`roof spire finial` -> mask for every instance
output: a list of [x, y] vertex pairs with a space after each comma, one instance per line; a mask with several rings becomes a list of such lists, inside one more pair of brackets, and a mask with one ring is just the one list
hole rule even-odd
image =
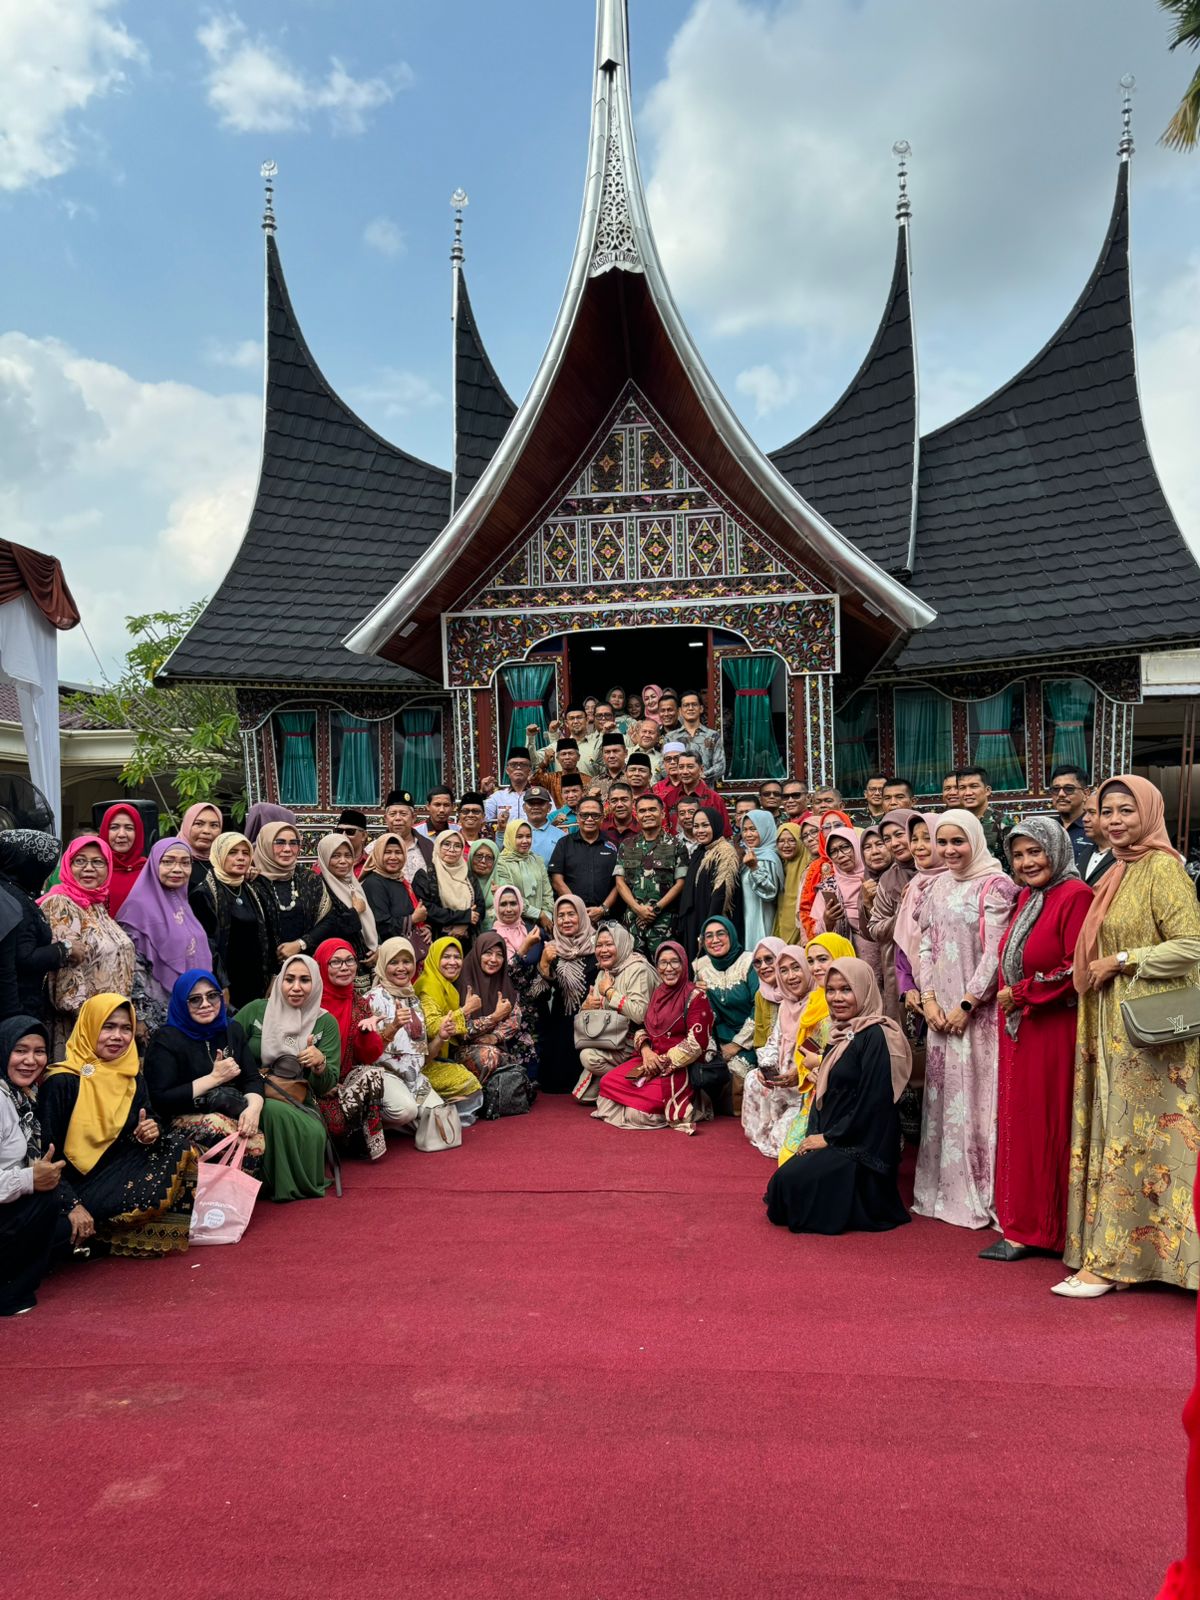
[[1136, 84], [1133, 74], [1125, 73], [1118, 82], [1122, 93], [1122, 136], [1117, 149], [1122, 162], [1127, 162], [1135, 151], [1131, 128], [1132, 110], [1132, 99]]
[[450, 258], [455, 265], [461, 265], [464, 259], [464, 251], [462, 238], [463, 222], [463, 213], [469, 202], [468, 195], [462, 187], [457, 187], [450, 199], [450, 204], [454, 212], [454, 236]]
[[908, 161], [912, 152], [910, 142], [902, 138], [893, 144], [892, 151], [898, 162], [898, 196], [895, 216], [898, 223], [907, 224], [911, 217], [911, 205], [908, 193]]
[[263, 232], [273, 235], [276, 230], [276, 221], [274, 209], [274, 180], [278, 171], [277, 163], [269, 158], [260, 166], [260, 176], [264, 179], [265, 191], [264, 211], [262, 221]]

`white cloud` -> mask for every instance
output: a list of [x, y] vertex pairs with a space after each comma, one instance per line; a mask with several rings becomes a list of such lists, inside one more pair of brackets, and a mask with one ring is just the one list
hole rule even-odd
[[364, 242], [368, 247], [389, 258], [396, 258], [406, 251], [405, 235], [395, 222], [384, 216], [373, 218], [364, 228], [363, 237]]
[[[0, 513], [6, 536], [59, 556], [90, 635], [110, 670], [125, 650], [124, 616], [143, 610], [180, 607], [215, 588], [240, 542], [252, 503], [261, 442], [261, 397], [249, 394], [213, 394], [185, 383], [141, 381], [118, 367], [83, 356], [61, 342], [12, 332], [0, 334]], [[97, 670], [81, 630], [60, 638], [60, 661], [64, 677], [92, 677]]]
[[1197, 461], [1197, 438], [1200, 415], [1200, 255], [1196, 255], [1157, 294], [1145, 297], [1138, 305], [1139, 337], [1139, 381], [1148, 436], [1165, 491], [1192, 547], [1200, 559], [1200, 468]]
[[410, 68], [402, 62], [373, 77], [355, 78], [338, 58], [331, 58], [328, 73], [321, 82], [308, 76], [276, 46], [261, 36], [252, 36], [235, 13], [212, 15], [195, 35], [209, 60], [207, 88], [209, 102], [218, 113], [221, 126], [237, 132], [284, 132], [307, 128], [310, 114], [325, 111], [336, 134], [359, 135], [366, 130], [368, 114], [386, 104], [413, 81]]
[[93, 102], [124, 87], [128, 68], [145, 60], [143, 48], [113, 16], [118, 0], [5, 0], [0, 6], [0, 190], [14, 191], [61, 175], [76, 163], [80, 113]]
[[205, 347], [204, 358], [208, 364], [245, 371], [262, 371], [264, 356], [262, 341], [251, 339], [225, 343], [211, 338]]
[[430, 409], [442, 405], [442, 395], [424, 376], [408, 370], [384, 366], [371, 382], [350, 391], [350, 397], [356, 407], [379, 414], [388, 420], [407, 417], [417, 411]]
[[775, 367], [765, 362], [741, 371], [735, 381], [735, 390], [753, 401], [757, 418], [762, 418], [790, 403], [800, 391], [800, 380], [795, 373], [782, 373]]

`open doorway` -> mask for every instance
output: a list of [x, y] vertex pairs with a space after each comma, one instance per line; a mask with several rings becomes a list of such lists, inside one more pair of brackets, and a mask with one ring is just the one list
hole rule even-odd
[[647, 683], [674, 688], [681, 694], [693, 689], [708, 700], [708, 631], [702, 628], [662, 626], [573, 634], [567, 638], [569, 677], [572, 700], [580, 704], [589, 694], [603, 700], [610, 688], [620, 684], [628, 693], [641, 691]]

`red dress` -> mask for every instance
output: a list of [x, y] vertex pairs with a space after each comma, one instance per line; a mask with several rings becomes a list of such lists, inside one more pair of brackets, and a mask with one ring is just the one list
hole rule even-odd
[[[1017, 1040], [1010, 1036], [1001, 1017], [994, 1205], [1003, 1237], [1013, 1242], [1061, 1254], [1064, 1249], [1078, 1001], [1072, 978], [1072, 956], [1092, 898], [1092, 891], [1078, 879], [1068, 879], [1047, 892], [1040, 914], [1027, 939], [1022, 957], [1023, 979], [1011, 987], [1022, 1010]], [[1027, 901], [1030, 891], [1023, 888], [1016, 901], [1016, 916]], [[1011, 933], [1011, 925], [1001, 941], [1001, 962]], [[1000, 987], [1007, 985], [1001, 968]]]
[[[1183, 1411], [1183, 1425], [1189, 1441], [1189, 1450], [1185, 1481], [1188, 1531], [1185, 1559], [1172, 1563], [1157, 1600], [1200, 1600], [1200, 1319], [1197, 1328], [1197, 1380]], [[1193, 1209], [1197, 1225], [1200, 1229], [1200, 1172], [1194, 1187]]]

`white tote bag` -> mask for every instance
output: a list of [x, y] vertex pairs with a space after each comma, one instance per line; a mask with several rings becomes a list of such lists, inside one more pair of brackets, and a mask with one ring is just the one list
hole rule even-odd
[[431, 1090], [418, 1114], [415, 1142], [418, 1150], [429, 1152], [448, 1150], [462, 1146], [462, 1128], [460, 1116], [455, 1106], [446, 1104], [436, 1091]]

